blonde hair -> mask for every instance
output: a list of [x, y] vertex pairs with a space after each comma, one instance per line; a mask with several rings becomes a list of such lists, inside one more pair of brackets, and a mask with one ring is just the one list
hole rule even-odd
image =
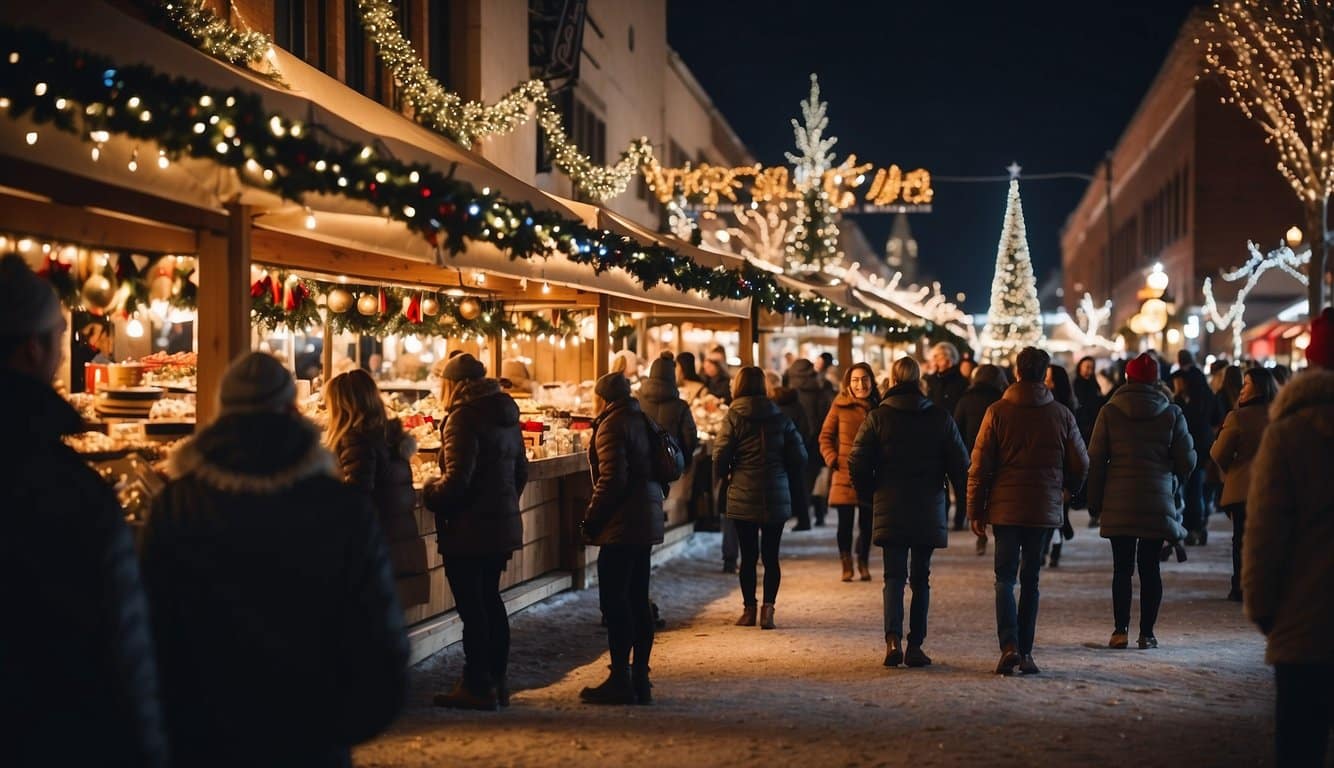
[[917, 361], [911, 357], [905, 356], [894, 361], [890, 369], [890, 376], [892, 384], [896, 386], [901, 384], [920, 381], [921, 369]]
[[359, 368], [331, 378], [325, 389], [325, 401], [329, 414], [329, 425], [325, 444], [335, 448], [347, 435], [355, 433], [383, 433], [387, 422], [386, 411], [377, 386], [368, 373]]

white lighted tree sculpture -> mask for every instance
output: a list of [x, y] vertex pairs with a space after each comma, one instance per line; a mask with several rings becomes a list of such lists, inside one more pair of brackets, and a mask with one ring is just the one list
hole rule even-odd
[[1090, 294], [1085, 293], [1080, 301], [1077, 315], [1083, 323], [1071, 321], [1075, 329], [1073, 335], [1078, 343], [1082, 344], [1084, 348], [1099, 348], [1109, 351], [1114, 351], [1120, 348], [1115, 340], [1109, 339], [1101, 334], [1101, 328], [1111, 319], [1112, 303], [1109, 299], [1100, 306], [1096, 306]]
[[768, 269], [782, 270], [787, 250], [787, 235], [789, 223], [788, 206], [784, 201], [734, 209], [733, 213], [738, 226], [726, 228], [731, 243], [739, 253], [757, 266]]
[[1023, 347], [1040, 345], [1044, 339], [1035, 279], [1028, 246], [1017, 177], [1011, 180], [1003, 227], [999, 244], [989, 311], [981, 338], [984, 353], [990, 362], [1010, 361]]
[[1230, 93], [1222, 101], [1233, 104], [1262, 128], [1278, 152], [1277, 166], [1304, 206], [1313, 254], [1308, 267], [1308, 295], [1313, 315], [1326, 303], [1322, 278], [1328, 268], [1327, 251], [1331, 234], [1326, 232], [1330, 197], [1334, 189], [1334, 0], [1215, 0], [1205, 39], [1205, 72], [1218, 74]]
[[1248, 242], [1248, 249], [1252, 255], [1246, 264], [1236, 270], [1221, 273], [1222, 279], [1227, 282], [1233, 282], [1246, 278], [1246, 282], [1238, 291], [1235, 298], [1226, 313], [1221, 313], [1213, 292], [1212, 279], [1206, 277], [1203, 283], [1204, 309], [1210, 325], [1207, 330], [1231, 328], [1233, 337], [1233, 357], [1238, 360], [1242, 354], [1242, 335], [1245, 328], [1244, 317], [1246, 297], [1266, 271], [1275, 268], [1281, 269], [1303, 285], [1309, 287], [1307, 275], [1302, 272], [1302, 267], [1310, 263], [1311, 255], [1310, 249], [1298, 255], [1285, 243], [1267, 254], [1263, 254], [1253, 242]]

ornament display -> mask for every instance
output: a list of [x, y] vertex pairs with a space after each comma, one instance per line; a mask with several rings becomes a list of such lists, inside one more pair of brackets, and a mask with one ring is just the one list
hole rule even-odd
[[89, 309], [98, 310], [103, 310], [110, 306], [115, 296], [115, 289], [111, 282], [105, 275], [97, 274], [88, 278], [83, 285], [80, 293], [84, 303]]
[[480, 314], [482, 310], [481, 304], [476, 298], [468, 297], [460, 301], [458, 308], [459, 315], [466, 320], [472, 320], [477, 318]]
[[431, 296], [426, 296], [421, 301], [421, 314], [427, 317], [435, 317], [439, 312], [440, 306], [438, 300]]
[[353, 303], [353, 298], [350, 292], [345, 289], [340, 288], [336, 288], [329, 291], [326, 300], [328, 309], [332, 312], [341, 314], [349, 310]]
[[357, 309], [360, 314], [368, 317], [378, 314], [380, 303], [379, 298], [373, 294], [368, 293], [362, 295], [357, 301]]

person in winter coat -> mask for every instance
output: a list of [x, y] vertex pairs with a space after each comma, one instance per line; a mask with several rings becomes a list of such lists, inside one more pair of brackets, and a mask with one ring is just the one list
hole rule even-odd
[[1110, 540], [1113, 557], [1112, 587], [1114, 630], [1108, 647], [1127, 648], [1133, 586], [1132, 577], [1138, 565], [1141, 590], [1140, 621], [1138, 643], [1140, 649], [1156, 648], [1155, 627], [1163, 592], [1159, 566], [1164, 542], [1179, 542], [1185, 535], [1176, 491], [1184, 485], [1197, 460], [1184, 415], [1157, 387], [1158, 363], [1145, 353], [1127, 363], [1127, 382], [1117, 390], [1099, 414], [1088, 449], [1090, 465], [1088, 487], [1089, 511], [1100, 516], [1100, 535]]
[[151, 627], [138, 561], [115, 494], [61, 438], [84, 431], [83, 419], [50, 385], [63, 360], [62, 337], [66, 327], [57, 295], [48, 282], [32, 273], [21, 257], [12, 254], [0, 259], [0, 395], [6, 405], [0, 414], [0, 513], [5, 533], [0, 538], [0, 604], [4, 605], [5, 623], [0, 635], [0, 763], [18, 766], [165, 766], [167, 753]]
[[705, 391], [711, 395], [726, 403], [730, 402], [731, 392], [731, 376], [725, 361], [709, 357], [703, 361], [702, 377], [705, 384]]
[[[802, 433], [805, 443], [807, 462], [803, 478], [814, 514], [814, 524], [819, 527], [824, 525], [829, 500], [823, 489], [814, 488], [824, 464], [819, 445], [819, 433], [837, 394], [833, 386], [818, 372], [810, 361], [803, 358], [795, 361], [785, 374], [786, 385], [795, 390], [811, 431]], [[811, 526], [811, 511], [805, 508], [794, 509], [798, 521], [793, 530], [809, 530]]]
[[[930, 595], [929, 576], [932, 552], [948, 545], [948, 514], [945, 481], [952, 483], [957, 499], [965, 500], [968, 456], [956, 424], [947, 412], [931, 403], [920, 390], [920, 366], [909, 356], [893, 362], [891, 375], [894, 385], [879, 406], [870, 412], [856, 437], [847, 462], [854, 485], [872, 498], [874, 513], [874, 543], [884, 548], [884, 586], [883, 597], [886, 647], [885, 666], [924, 667], [932, 662], [922, 649], [926, 635]], [[907, 652], [902, 651], [904, 585], [913, 586]]]
[[684, 456], [688, 470], [699, 444], [698, 430], [689, 406], [681, 396], [676, 380], [675, 361], [671, 352], [664, 352], [650, 367], [649, 377], [642, 382], [639, 393], [639, 401], [643, 412], [675, 439]]
[[[1075, 413], [1081, 436], [1087, 444], [1090, 439], [1099, 412], [1108, 399], [1103, 395], [1096, 369], [1096, 361], [1091, 357], [1085, 356], [1078, 361], [1072, 383], [1076, 408]], [[1087, 491], [1086, 487], [1072, 497], [1071, 506], [1075, 509], [1087, 509]]]
[[415, 514], [416, 501], [410, 459], [416, 451], [416, 441], [405, 434], [400, 421], [388, 418], [377, 386], [369, 374], [359, 368], [331, 378], [325, 389], [325, 402], [330, 417], [325, 441], [337, 458], [343, 481], [371, 497], [389, 553], [400, 601], [404, 608], [429, 602], [429, 580], [426, 548], [418, 530]]
[[598, 378], [594, 388], [599, 414], [594, 424], [590, 456], [593, 490], [581, 524], [586, 542], [601, 547], [598, 559], [599, 601], [606, 621], [611, 660], [609, 677], [601, 685], [582, 689], [581, 699], [594, 704], [647, 704], [652, 702], [649, 661], [654, 639], [654, 622], [649, 598], [651, 549], [664, 538], [663, 502], [665, 489], [652, 477], [653, 437], [639, 401], [632, 397], [628, 381], [614, 372]]
[[[1055, 400], [1076, 415], [1076, 424], [1078, 424], [1078, 403], [1067, 371], [1060, 365], [1053, 364], [1048, 367], [1047, 375], [1044, 384], [1052, 394]], [[1063, 508], [1063, 521], [1058, 533], [1053, 534], [1048, 563], [1049, 567], [1058, 567], [1063, 547], [1063, 541], [1074, 538], [1074, 531], [1070, 521], [1070, 512], [1072, 495], [1071, 499], [1066, 499]], [[1074, 494], [1082, 493], [1085, 486], [1081, 486]], [[1081, 437], [1087, 447], [1087, 441], [1081, 429]]]
[[[386, 728], [401, 708], [405, 690], [408, 646], [387, 552], [369, 497], [342, 484], [334, 457], [321, 445], [318, 431], [295, 410], [295, 382], [280, 362], [262, 353], [248, 353], [230, 364], [220, 384], [220, 416], [171, 454], [167, 468], [173, 478], [155, 500], [143, 541], [143, 571], [156, 633], [173, 761], [181, 765], [349, 765], [351, 747]], [[311, 643], [310, 631], [318, 629], [322, 639]]]
[[[774, 403], [782, 414], [792, 420], [800, 435], [804, 436], [812, 431], [806, 420], [806, 415], [796, 391], [783, 385], [779, 374], [772, 371], [766, 371], [766, 394]], [[799, 516], [799, 511], [810, 509], [809, 487], [804, 484], [805, 467], [802, 471], [803, 482], [790, 484], [793, 495], [792, 506], [794, 516]]]
[[741, 560], [739, 577], [743, 602], [743, 612], [736, 625], [753, 627], [756, 623], [756, 565], [762, 556], [765, 570], [763, 597], [759, 620], [762, 629], [774, 629], [774, 609], [781, 578], [779, 547], [784, 526], [791, 513], [792, 486], [802, 481], [801, 472], [807, 461], [805, 442], [790, 419], [783, 415], [766, 395], [764, 372], [757, 367], [746, 367], [739, 372], [734, 386], [733, 402], [714, 445], [714, 476], [728, 478], [726, 513], [734, 522], [740, 543]]
[[[969, 472], [967, 502], [975, 535], [984, 535], [988, 524], [994, 525], [997, 623], [1002, 654], [995, 672], [1007, 675], [1017, 667], [1022, 674], [1036, 674], [1039, 670], [1032, 656], [1038, 609], [1038, 581], [1044, 550], [1053, 530], [1062, 524], [1064, 495], [1082, 486], [1088, 469], [1088, 457], [1072, 413], [1056, 402], [1043, 383], [1051, 359], [1047, 352], [1028, 346], [1019, 353], [1015, 367], [1018, 380], [985, 415], [974, 449]], [[1020, 600], [1016, 607], [1013, 590], [1017, 578], [1020, 584]]]
[[1334, 455], [1334, 309], [1326, 307], [1311, 324], [1306, 354], [1310, 368], [1283, 385], [1270, 409], [1270, 421], [1251, 466], [1247, 498], [1242, 580], [1245, 613], [1267, 637], [1266, 662], [1275, 666], [1277, 766], [1326, 766], [1331, 717], [1334, 712], [1334, 487], [1330, 482], [1330, 457]]
[[706, 383], [697, 372], [695, 354], [688, 352], [683, 352], [676, 356], [676, 381], [679, 391], [679, 396], [689, 405], [693, 405], [703, 392], [708, 392]]
[[1246, 498], [1249, 491], [1250, 466], [1269, 421], [1269, 407], [1277, 395], [1278, 388], [1271, 372], [1263, 367], [1246, 370], [1235, 408], [1228, 413], [1218, 436], [1211, 449], [1211, 454], [1223, 475], [1224, 482], [1220, 498], [1220, 507], [1232, 521], [1234, 531], [1232, 548], [1233, 562], [1233, 574], [1228, 600], [1242, 602], [1241, 577], [1246, 515]]
[[[984, 364], [975, 369], [970, 386], [960, 398], [954, 410], [954, 418], [959, 428], [965, 447], [971, 455], [983, 419], [989, 407], [1001, 398], [1008, 384], [1003, 368], [990, 364]], [[954, 518], [954, 530], [961, 531], [965, 528], [967, 504], [965, 500], [961, 503], [956, 499]], [[975, 549], [977, 556], [986, 555], [987, 537], [977, 537]]]
[[435, 515], [438, 546], [455, 605], [463, 624], [464, 672], [452, 692], [435, 696], [437, 706], [467, 709], [493, 710], [509, 704], [510, 693], [507, 676], [510, 639], [508, 616], [498, 585], [513, 552], [522, 548], [524, 539], [519, 499], [527, 482], [528, 466], [516, 404], [495, 379], [486, 378], [485, 366], [468, 353], [450, 359], [444, 368], [441, 399], [449, 412], [442, 429], [439, 462], [441, 477], [424, 488], [423, 503]]
[[858, 363], [846, 370], [840, 391], [829, 411], [819, 435], [819, 446], [824, 462], [832, 471], [828, 503], [835, 506], [838, 516], [837, 542], [842, 566], [842, 581], [851, 582], [853, 577], [852, 547], [854, 520], [857, 524], [856, 550], [858, 571], [862, 581], [870, 581], [869, 558], [872, 528], [872, 510], [867, 496], [865, 504], [859, 498], [850, 476], [848, 458], [857, 434], [871, 409], [878, 405], [879, 397], [875, 387], [874, 373], [868, 364]]
[[1184, 523], [1187, 530], [1186, 545], [1206, 545], [1208, 536], [1208, 512], [1205, 502], [1205, 482], [1210, 452], [1217, 428], [1222, 424], [1223, 414], [1218, 399], [1210, 389], [1206, 375], [1197, 367], [1191, 366], [1175, 373], [1172, 378], [1175, 394], [1175, 401], [1185, 416], [1197, 454], [1197, 466], [1190, 476], [1184, 491], [1185, 505]]
[[929, 357], [933, 370], [926, 378], [928, 399], [952, 415], [960, 397], [968, 388], [969, 382], [960, 372], [958, 367], [960, 356], [958, 348], [948, 342], [939, 342], [931, 348]]

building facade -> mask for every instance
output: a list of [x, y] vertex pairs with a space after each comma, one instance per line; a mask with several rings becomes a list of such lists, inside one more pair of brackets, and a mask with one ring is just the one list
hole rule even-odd
[[[1213, 276], [1219, 301], [1226, 305], [1236, 293], [1236, 284], [1219, 284], [1219, 270], [1234, 269], [1248, 261], [1248, 239], [1266, 250], [1276, 247], [1289, 227], [1303, 222], [1302, 208], [1276, 168], [1276, 150], [1265, 142], [1261, 129], [1247, 120], [1236, 107], [1222, 102], [1225, 86], [1206, 77], [1197, 79], [1204, 49], [1195, 40], [1204, 34], [1200, 11], [1186, 20], [1162, 67], [1111, 153], [1110, 228], [1108, 221], [1109, 195], [1102, 166], [1066, 223], [1061, 239], [1065, 307], [1072, 315], [1086, 292], [1099, 304], [1109, 297], [1113, 303], [1110, 333], [1124, 330], [1140, 307], [1139, 293], [1152, 266], [1160, 262], [1169, 279], [1168, 293], [1177, 308], [1161, 338], [1144, 341], [1171, 348], [1185, 346], [1208, 353], [1231, 351], [1223, 334], [1178, 335], [1203, 305], [1202, 283]], [[1246, 303], [1258, 310], [1292, 303], [1281, 283], [1276, 294], [1251, 296]], [[1305, 290], [1292, 280], [1292, 297]], [[1199, 319], [1199, 328], [1207, 328], [1207, 318]]]

